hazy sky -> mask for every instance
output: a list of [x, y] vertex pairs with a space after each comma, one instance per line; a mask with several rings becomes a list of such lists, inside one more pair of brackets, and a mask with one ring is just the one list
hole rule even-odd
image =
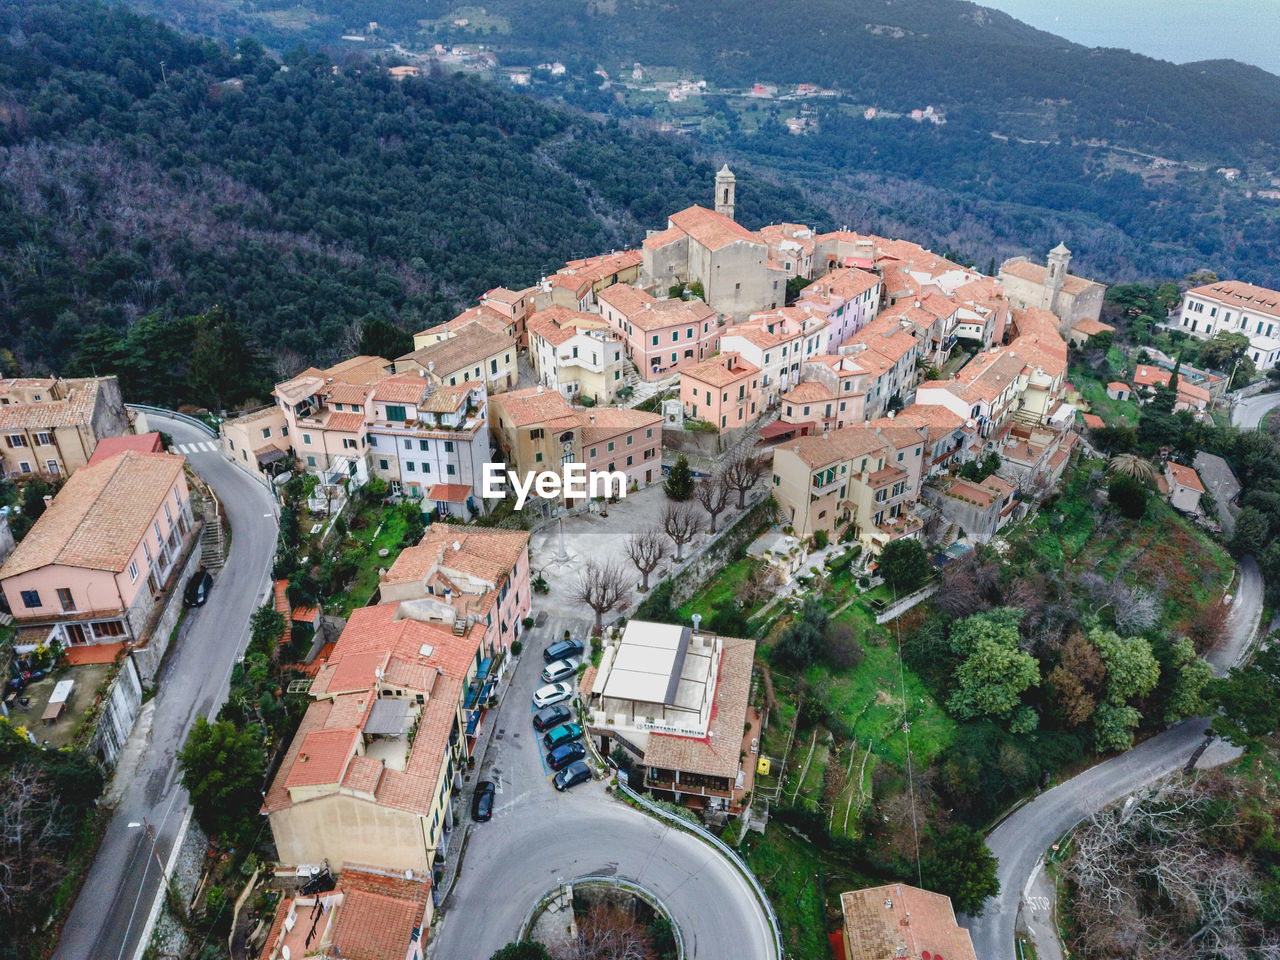
[[1005, 12], [1033, 26], [1089, 46], [1123, 47], [1146, 55], [1179, 63], [1195, 60], [1231, 58], [1280, 74], [1280, 0], [976, 0], [976, 2]]

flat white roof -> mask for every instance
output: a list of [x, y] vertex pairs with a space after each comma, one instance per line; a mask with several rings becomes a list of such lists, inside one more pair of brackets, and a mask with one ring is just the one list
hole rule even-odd
[[640, 621], [632, 621], [627, 624], [603, 691], [604, 697], [651, 703], [665, 703], [676, 671], [678, 655], [682, 652], [682, 638], [687, 628], [681, 626]]

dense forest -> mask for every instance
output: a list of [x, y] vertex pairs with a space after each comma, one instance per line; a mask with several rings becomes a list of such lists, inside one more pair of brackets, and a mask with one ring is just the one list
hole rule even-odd
[[[1280, 203], [1256, 192], [1271, 189], [1280, 134], [1280, 77], [1228, 59], [1176, 65], [1120, 50], [1085, 48], [963, 0], [820, 0], [806, 5], [803, 18], [782, 5], [743, 5], [720, 0], [564, 0], [555, 4], [516, 0], [422, 6], [391, 0], [352, 4], [344, 0], [124, 0], [130, 5], [194, 29], [232, 38], [249, 34], [283, 50], [300, 41], [324, 46], [339, 60], [361, 62], [374, 51], [395, 58], [439, 44], [483, 45], [507, 68], [560, 60], [567, 68], [563, 76], [533, 69], [529, 91], [539, 97], [616, 118], [642, 130], [679, 126], [705, 154], [801, 187], [837, 223], [911, 238], [983, 265], [1014, 255], [1037, 255], [1064, 240], [1075, 252], [1075, 271], [1109, 282], [1177, 276], [1203, 269], [1265, 285], [1278, 283], [1271, 264], [1280, 245]], [[734, 96], [757, 82], [830, 85], [838, 95], [803, 102]], [[708, 93], [674, 105], [652, 92], [655, 79], [705, 77]], [[932, 104], [947, 120], [940, 127], [885, 117]], [[798, 115], [814, 122], [803, 137], [791, 135], [783, 121]], [[635, 65], [643, 66], [643, 91], [627, 85]], [[1215, 170], [1238, 167], [1242, 179], [1227, 181]], [[874, 122], [862, 117], [867, 106], [881, 112]]]
[[[508, 95], [472, 78], [438, 77], [395, 82], [382, 69], [336, 70], [327, 57], [296, 51], [279, 64], [251, 40], [232, 48], [190, 38], [126, 11], [79, 0], [22, 0], [0, 9], [0, 335], [25, 373], [121, 368], [133, 400], [235, 403], [259, 391], [266, 381], [313, 362], [335, 359], [358, 346], [360, 325], [379, 318], [411, 331], [442, 321], [495, 285], [525, 286], [568, 259], [635, 244], [672, 211], [709, 198], [714, 167], [696, 159], [688, 143], [637, 138], [619, 127]], [[820, 222], [823, 214], [792, 190], [744, 177], [740, 218], [755, 226], [784, 215]], [[247, 370], [219, 394], [187, 358], [196, 342], [211, 361], [221, 356]]]

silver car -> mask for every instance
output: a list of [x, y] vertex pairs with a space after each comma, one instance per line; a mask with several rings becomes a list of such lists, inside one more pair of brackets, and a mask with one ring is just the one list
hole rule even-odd
[[578, 668], [578, 662], [574, 660], [565, 659], [549, 662], [540, 676], [545, 683], [552, 683], [568, 679], [574, 676]]

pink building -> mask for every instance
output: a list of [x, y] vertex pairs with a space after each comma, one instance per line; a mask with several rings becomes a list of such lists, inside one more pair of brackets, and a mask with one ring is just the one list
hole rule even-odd
[[429, 527], [420, 543], [404, 550], [380, 580], [380, 601], [405, 603], [404, 615], [414, 620], [451, 623], [456, 634], [479, 622], [484, 627], [482, 655], [492, 656], [507, 649], [511, 640], [518, 638], [524, 617], [529, 613], [531, 598], [528, 550], [529, 535], [527, 531], [482, 530], [437, 522]]
[[599, 291], [597, 298], [603, 316], [620, 335], [626, 344], [627, 354], [646, 380], [660, 379], [706, 359], [719, 348], [720, 321], [716, 312], [700, 300], [656, 299], [644, 291], [620, 283]]
[[127, 450], [75, 472], [0, 570], [0, 586], [19, 626], [18, 644], [46, 643], [56, 638], [68, 645], [146, 641], [145, 630], [159, 598], [169, 588], [195, 530], [181, 456]]
[[746, 426], [757, 416], [760, 400], [760, 368], [742, 358], [739, 353], [730, 352], [718, 355], [686, 369], [681, 375], [680, 394], [686, 416], [713, 424], [721, 432]]
[[869, 323], [878, 313], [882, 299], [883, 285], [881, 278], [870, 272], [854, 268], [835, 270], [803, 289], [795, 305], [804, 311], [828, 321], [827, 339], [820, 352], [834, 352], [837, 347]]
[[624, 472], [628, 479], [628, 489], [645, 487], [661, 478], [662, 427], [663, 419], [660, 414], [625, 408], [598, 408], [586, 411], [581, 429], [583, 460], [588, 471]]

